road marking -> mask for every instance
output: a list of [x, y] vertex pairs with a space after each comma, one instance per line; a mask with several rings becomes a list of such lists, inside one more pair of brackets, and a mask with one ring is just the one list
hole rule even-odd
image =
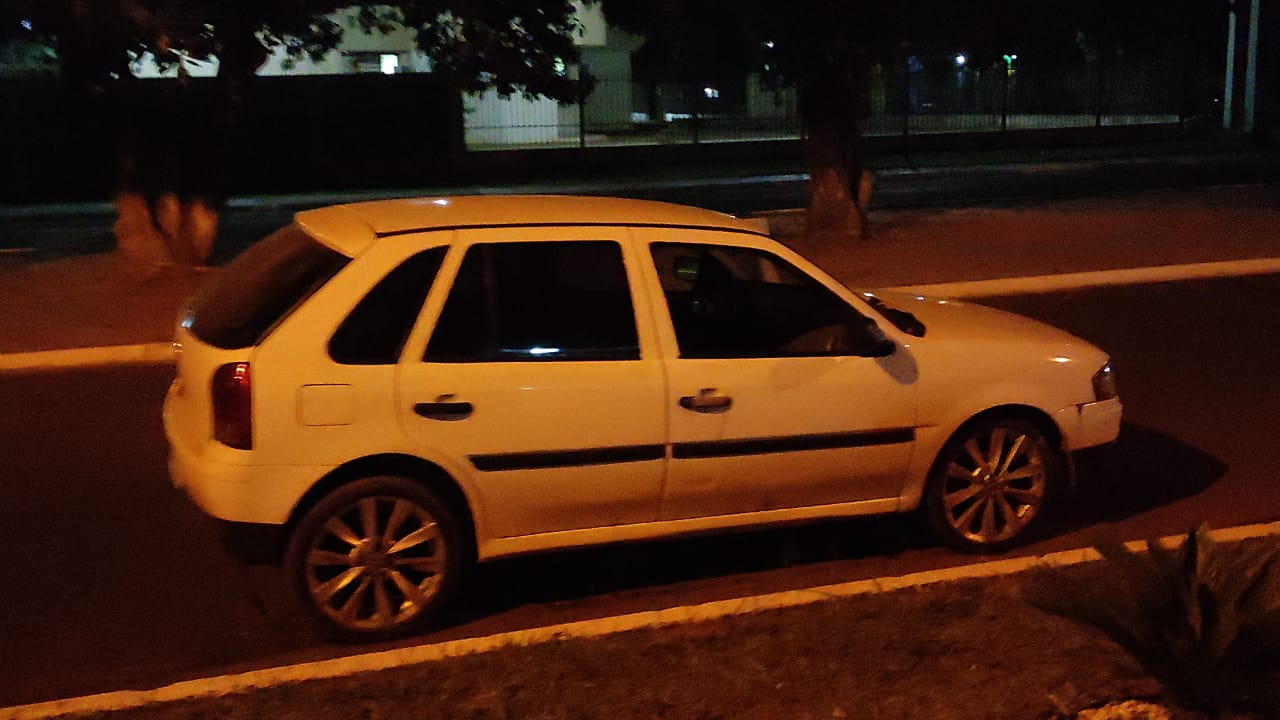
[[[893, 287], [886, 290], [939, 297], [966, 298], [1044, 293], [1093, 287], [1280, 273], [1280, 258], [1254, 259], [1101, 271]], [[157, 364], [173, 361], [170, 343], [140, 344], [0, 354], [0, 371], [52, 369], [120, 364]]]
[[1025, 277], [893, 287], [889, 290], [939, 297], [970, 298], [1009, 295], [1035, 294], [1094, 287], [1165, 282], [1170, 281], [1280, 273], [1280, 258], [1264, 258], [1260, 259], [1240, 260], [1113, 270], [1106, 270]]
[[173, 348], [171, 343], [139, 344], [0, 354], [0, 371], [15, 370], [52, 369], [122, 364], [157, 364], [173, 361]]
[[[420, 646], [409, 647], [180, 682], [152, 690], [111, 692], [0, 709], [0, 720], [41, 720], [62, 715], [124, 711], [154, 704], [230, 695], [293, 683], [336, 678], [459, 657], [574, 638], [594, 638], [631, 631], [687, 624], [777, 609], [800, 607], [833, 600], [941, 583], [1009, 575], [1040, 567], [1064, 567], [1101, 559], [1091, 547], [1037, 556], [1017, 557], [943, 569], [705, 603], [555, 625]], [[1210, 533], [1216, 542], [1225, 543], [1280, 534], [1280, 521], [1221, 529]], [[1161, 544], [1171, 545], [1183, 541], [1184, 535], [1162, 537]], [[1130, 550], [1145, 550], [1144, 541], [1125, 543]]]

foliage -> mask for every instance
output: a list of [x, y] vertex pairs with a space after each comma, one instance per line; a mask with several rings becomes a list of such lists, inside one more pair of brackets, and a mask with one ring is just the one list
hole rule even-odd
[[1078, 575], [1065, 568], [1047, 570], [1027, 591], [1028, 600], [1044, 611], [1098, 628], [1137, 660], [1175, 704], [1216, 716], [1228, 711], [1255, 711], [1274, 716], [1280, 701], [1280, 592], [1275, 571], [1280, 544], [1275, 538], [1245, 543], [1235, 550], [1224, 551], [1211, 539], [1207, 525], [1200, 525], [1175, 549], [1148, 540], [1146, 553], [1130, 551], [1121, 544], [1103, 543], [1095, 546], [1106, 561], [1098, 571]]
[[358, 20], [362, 29], [388, 31], [397, 27], [409, 28], [414, 32], [418, 46], [434, 63], [433, 72], [447, 76], [461, 89], [474, 93], [492, 87], [503, 97], [518, 93], [530, 98], [540, 95], [562, 101], [577, 101], [581, 86], [565, 70], [580, 57], [573, 38], [582, 30], [570, 0], [505, 0], [501, 2], [468, 2], [464, 0], [403, 0], [399, 2], [360, 5]]
[[[253, 100], [248, 86], [272, 53], [283, 51], [287, 63], [305, 57], [317, 60], [336, 49], [347, 31], [382, 32], [407, 28], [431, 63], [432, 75], [471, 93], [494, 87], [500, 95], [546, 96], [565, 102], [579, 99], [585, 80], [570, 77], [565, 69], [580, 58], [573, 37], [580, 29], [571, 0], [408, 0], [377, 3], [319, 0], [0, 0], [0, 47], [19, 42], [47, 46], [55, 56], [69, 101], [66, 117], [79, 125], [76, 154], [92, 155], [108, 127], [120, 171], [116, 235], [122, 251], [142, 264], [164, 265], [171, 256], [180, 264], [202, 263], [212, 245], [219, 204], [229, 194], [228, 159], [240, 153], [245, 104]], [[164, 113], [149, 113], [131, 65], [149, 54], [163, 70], [176, 69], [183, 82], [162, 88]], [[187, 64], [217, 58], [217, 75], [211, 86], [193, 93], [185, 80]]]
[[108, 77], [127, 78], [129, 61], [149, 51], [162, 67], [180, 67], [185, 60], [220, 59], [219, 76], [241, 81], [251, 76], [277, 47], [293, 58], [319, 58], [336, 47], [350, 28], [338, 20], [340, 10], [355, 9], [356, 25], [365, 32], [386, 32], [403, 26], [414, 33], [418, 47], [434, 62], [433, 70], [472, 92], [494, 86], [501, 94], [545, 95], [560, 100], [575, 100], [578, 86], [563, 70], [579, 58], [572, 38], [580, 29], [570, 0], [505, 0], [501, 2], [468, 2], [464, 0], [409, 0], [378, 3], [324, 0], [263, 0], [252, 2], [220, 0], [0, 0], [0, 43], [24, 33], [44, 37], [57, 47], [66, 72], [85, 74], [99, 82]]

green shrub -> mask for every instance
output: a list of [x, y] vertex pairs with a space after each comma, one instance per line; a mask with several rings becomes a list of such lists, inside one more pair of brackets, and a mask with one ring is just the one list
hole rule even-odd
[[1219, 717], [1228, 712], [1253, 712], [1265, 717], [1280, 717], [1280, 591], [1274, 571], [1280, 552], [1280, 540], [1274, 537], [1242, 543], [1238, 548], [1222, 549], [1211, 539], [1207, 525], [1200, 525], [1175, 549], [1148, 540], [1146, 551], [1133, 552], [1117, 542], [1094, 545], [1104, 559], [1100, 566], [1085, 568], [1050, 568], [1028, 586], [1027, 599], [1041, 610], [1098, 628], [1130, 654], [1160, 685], [1167, 698], [1181, 707]]

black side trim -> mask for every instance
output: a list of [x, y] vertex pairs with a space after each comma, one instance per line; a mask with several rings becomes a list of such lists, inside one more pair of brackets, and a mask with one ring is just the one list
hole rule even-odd
[[582, 466], [661, 460], [665, 457], [665, 447], [660, 444], [617, 447], [576, 450], [499, 454], [470, 456], [471, 463], [480, 471], [500, 471]]
[[376, 232], [376, 238], [381, 238], [429, 232], [480, 229], [515, 228], [572, 227], [633, 227], [687, 230], [703, 230], [750, 235], [768, 238], [768, 234], [758, 231], [737, 228], [690, 224], [605, 222], [532, 222], [528, 223], [492, 224], [464, 224], [444, 226], [430, 226], [390, 231]]
[[694, 442], [674, 444], [673, 457], [677, 459], [686, 459], [765, 454], [798, 451], [858, 447], [906, 443], [914, 440], [915, 428], [894, 428], [864, 432], [792, 436], [738, 440]]

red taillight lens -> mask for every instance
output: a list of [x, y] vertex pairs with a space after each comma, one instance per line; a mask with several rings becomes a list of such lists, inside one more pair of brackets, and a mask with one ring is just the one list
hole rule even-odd
[[252, 449], [252, 418], [250, 372], [249, 362], [224, 364], [216, 369], [212, 381], [213, 431], [214, 439], [232, 448], [247, 450]]

